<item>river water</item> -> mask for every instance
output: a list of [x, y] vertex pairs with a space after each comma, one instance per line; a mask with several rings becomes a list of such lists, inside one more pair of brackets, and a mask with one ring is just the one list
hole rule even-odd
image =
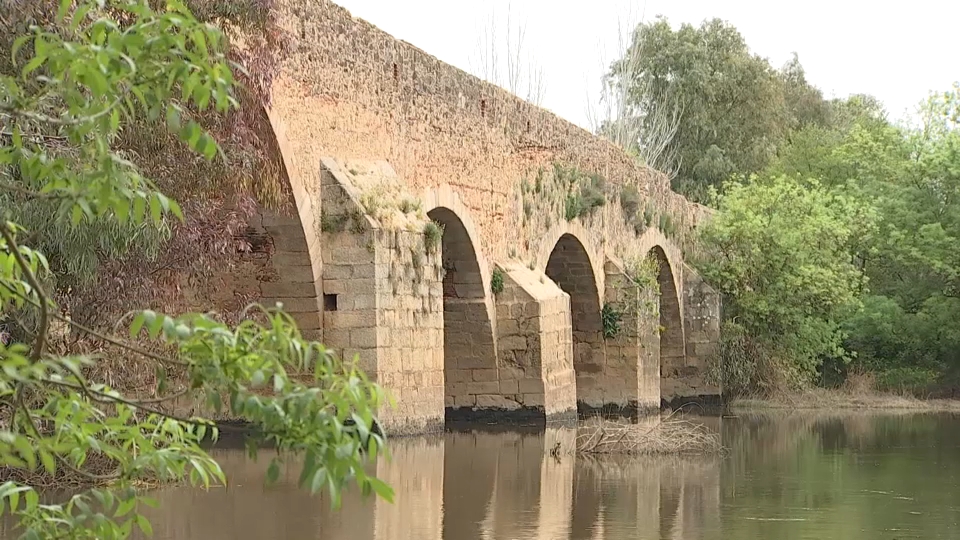
[[604, 539], [711, 540], [797, 539], [848, 540], [960, 538], [960, 415], [831, 415], [800, 413], [787, 416], [746, 416], [699, 419], [720, 433], [728, 455], [710, 459], [648, 458], [593, 459], [561, 453], [559, 459], [549, 455], [552, 447], [571, 448], [575, 434], [568, 429], [514, 431], [462, 430], [435, 436], [391, 440], [392, 459], [376, 464], [376, 473], [396, 490], [395, 504], [347, 493], [341, 509], [334, 511], [323, 496], [312, 497], [295, 487], [299, 470], [284, 471], [278, 486], [264, 487], [263, 480], [270, 452], [254, 463], [240, 450], [217, 449], [212, 452], [229, 475], [229, 487], [202, 491], [174, 486], [157, 493], [161, 507], [152, 514], [154, 538], [210, 540], [299, 539], [334, 540]]
[[325, 498], [310, 496], [295, 487], [298, 470], [285, 471], [278, 486], [264, 487], [262, 479], [268, 459], [251, 462], [240, 450], [214, 450], [230, 477], [230, 486], [205, 492], [184, 488], [172, 488], [159, 492], [160, 510], [153, 517], [155, 538], [208, 540], [303, 539], [333, 540], [604, 539], [739, 540], [776, 539], [858, 540], [960, 538], [960, 417], [945, 415], [875, 415], [829, 416], [812, 413], [787, 416], [747, 416], [703, 419], [713, 429], [719, 430], [729, 455], [718, 459], [596, 459], [564, 455], [554, 459], [548, 449], [573, 444], [573, 431], [560, 429], [522, 432], [459, 431], [431, 437], [392, 440], [392, 460], [377, 464], [377, 474], [396, 489], [395, 504], [347, 494], [341, 509], [333, 511]]

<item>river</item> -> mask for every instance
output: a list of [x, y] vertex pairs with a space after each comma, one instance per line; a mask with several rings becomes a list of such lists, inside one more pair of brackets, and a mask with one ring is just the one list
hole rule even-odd
[[268, 455], [254, 463], [240, 450], [213, 450], [229, 476], [230, 486], [205, 492], [186, 488], [168, 488], [157, 493], [161, 506], [152, 517], [156, 539], [210, 540], [297, 539], [339, 540], [600, 539], [716, 540], [793, 539], [848, 540], [960, 538], [960, 417], [947, 415], [899, 415], [799, 413], [787, 416], [745, 415], [703, 420], [721, 433], [728, 455], [711, 459], [647, 458], [595, 459], [570, 455], [550, 456], [550, 447], [572, 445], [573, 431], [561, 429], [515, 431], [463, 430], [436, 436], [392, 440], [392, 460], [378, 463], [377, 474], [396, 489], [396, 504], [347, 494], [341, 509], [334, 511], [324, 497], [311, 497], [296, 487], [297, 469], [283, 472], [278, 486], [263, 487]]

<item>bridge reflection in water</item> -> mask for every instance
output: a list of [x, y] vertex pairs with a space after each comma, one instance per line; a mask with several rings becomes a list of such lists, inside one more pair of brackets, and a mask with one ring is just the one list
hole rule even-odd
[[395, 489], [395, 504], [360, 497], [352, 492], [345, 495], [341, 509], [332, 510], [327, 497], [311, 497], [296, 487], [298, 471], [296, 464], [282, 475], [278, 486], [264, 487], [262, 478], [270, 457], [266, 453], [255, 463], [247, 459], [243, 450], [216, 450], [214, 454], [229, 475], [231, 486], [204, 492], [186, 488], [169, 488], [159, 493], [160, 507], [152, 517], [156, 539], [230, 539], [409, 540], [527, 539], [532, 540], [702, 539], [718, 531], [720, 505], [719, 462], [708, 460], [596, 458], [562, 455], [556, 460], [549, 451], [558, 443], [569, 450], [576, 434], [570, 429], [548, 429], [544, 432], [454, 432], [439, 436], [392, 440], [392, 460], [377, 463], [377, 474]]

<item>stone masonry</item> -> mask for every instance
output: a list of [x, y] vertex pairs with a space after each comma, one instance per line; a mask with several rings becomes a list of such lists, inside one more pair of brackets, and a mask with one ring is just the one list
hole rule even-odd
[[[565, 419], [578, 410], [651, 410], [678, 397], [702, 399], [720, 394], [703, 380], [719, 335], [719, 297], [683, 263], [695, 246], [693, 231], [711, 213], [671, 191], [666, 177], [641, 165], [612, 144], [395, 39], [329, 1], [280, 0], [270, 7], [271, 41], [252, 35], [235, 40], [253, 58], [270, 59], [247, 66], [262, 86], [263, 134], [281, 162], [290, 204], [276, 213], [263, 209], [251, 219], [249, 237], [264, 240], [266, 262], [255, 279], [262, 301], [281, 301], [305, 332], [358, 364], [393, 396], [397, 406], [381, 410], [382, 422], [393, 434], [439, 430], [445, 418], [510, 412]], [[637, 288], [623, 262], [648, 257], [659, 260], [658, 290]], [[604, 337], [603, 307], [633, 304], [655, 305], [652, 311], [624, 313], [617, 335]], [[605, 201], [586, 212], [570, 213], [569, 206], [588, 177]], [[640, 201], [620, 201], [626, 185], [635, 186]]]

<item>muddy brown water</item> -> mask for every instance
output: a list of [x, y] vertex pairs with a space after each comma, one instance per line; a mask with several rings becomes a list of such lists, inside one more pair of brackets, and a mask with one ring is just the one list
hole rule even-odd
[[242, 450], [215, 449], [213, 453], [229, 476], [229, 487], [202, 491], [178, 487], [159, 490], [160, 508], [152, 513], [154, 538], [212, 540], [295, 539], [341, 540], [600, 539], [716, 540], [793, 539], [844, 540], [960, 538], [960, 416], [925, 414], [895, 415], [847, 415], [799, 414], [787, 416], [744, 416], [704, 420], [719, 432], [730, 453], [721, 459], [638, 458], [599, 459], [562, 455], [558, 460], [548, 452], [560, 441], [562, 447], [572, 444], [573, 431], [560, 429], [518, 432], [458, 431], [436, 436], [392, 440], [392, 459], [376, 465], [377, 474], [396, 489], [394, 504], [347, 493], [340, 510], [332, 510], [326, 497], [310, 496], [296, 487], [298, 469], [285, 470], [278, 485], [265, 488], [263, 479], [268, 460], [250, 461]]

